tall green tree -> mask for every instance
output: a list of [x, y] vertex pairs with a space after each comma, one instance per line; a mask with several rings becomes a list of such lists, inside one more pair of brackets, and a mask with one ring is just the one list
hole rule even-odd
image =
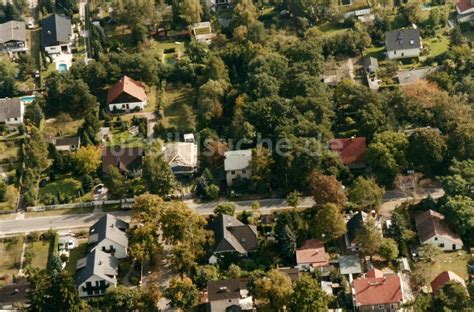
[[164, 291], [164, 297], [170, 300], [170, 305], [184, 310], [189, 310], [198, 303], [199, 296], [199, 292], [197, 288], [189, 277], [184, 277], [182, 278], [173, 278], [170, 283], [168, 288]]
[[264, 277], [257, 279], [255, 283], [255, 297], [267, 303], [269, 307], [272, 311], [280, 311], [284, 306], [288, 306], [291, 296], [293, 292], [293, 287], [290, 278], [285, 274], [281, 272], [277, 269], [274, 269], [267, 272]]
[[304, 274], [294, 283], [294, 291], [290, 298], [290, 303], [288, 306], [288, 310], [291, 312], [305, 312], [322, 311], [326, 311], [328, 308], [329, 299], [327, 294], [322, 290], [317, 280], [309, 275]]
[[115, 311], [119, 312], [136, 311], [158, 311], [157, 307], [157, 303], [152, 296], [140, 288], [130, 288], [121, 284], [116, 287], [110, 288], [105, 295], [101, 301], [102, 305], [106, 311]]
[[108, 193], [112, 198], [116, 199], [120, 199], [127, 195], [129, 189], [129, 185], [127, 180], [122, 174], [118, 168], [114, 166], [110, 166], [107, 170], [104, 180], [104, 185], [108, 188]]
[[347, 232], [346, 223], [343, 215], [338, 207], [334, 204], [328, 203], [319, 208], [315, 216], [309, 221], [310, 225], [311, 235], [315, 238], [321, 239], [322, 238], [327, 241], [331, 241], [339, 238]]
[[434, 173], [438, 171], [446, 156], [447, 146], [444, 138], [436, 131], [429, 129], [418, 129], [409, 138], [409, 143], [407, 149], [407, 158], [415, 167], [415, 168], [427, 173]]
[[143, 179], [145, 183], [147, 189], [150, 193], [159, 195], [164, 196], [171, 194], [177, 187], [177, 182], [169, 164], [165, 161], [161, 152], [159, 146], [155, 146], [152, 151], [144, 158], [143, 167]]
[[361, 176], [359, 176], [351, 187], [348, 192], [348, 198], [354, 208], [361, 210], [367, 211], [374, 210], [379, 211], [380, 207], [381, 207], [384, 190], [382, 187], [378, 186], [376, 182], [372, 179], [368, 179]]
[[382, 234], [380, 230], [377, 226], [375, 221], [372, 217], [368, 216], [367, 219], [356, 235], [355, 242], [359, 244], [364, 254], [370, 256], [376, 255], [379, 251], [380, 246], [382, 241]]

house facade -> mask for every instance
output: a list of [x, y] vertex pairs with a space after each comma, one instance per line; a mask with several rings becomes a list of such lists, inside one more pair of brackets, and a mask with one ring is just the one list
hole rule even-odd
[[107, 96], [107, 103], [108, 107], [111, 112], [120, 111], [126, 111], [143, 110], [147, 103], [147, 97], [144, 85], [124, 75], [118, 82], [109, 88]]
[[227, 280], [209, 281], [207, 286], [208, 300], [207, 312], [229, 312], [252, 311], [253, 305], [253, 299], [247, 289], [248, 279], [229, 279]]
[[468, 22], [474, 20], [474, 0], [460, 0], [456, 5], [457, 17], [457, 21], [460, 23]]
[[248, 149], [249, 150], [243, 150], [229, 151], [225, 152], [224, 157], [225, 157], [224, 164], [224, 168], [226, 175], [226, 181], [228, 186], [232, 185], [236, 179], [250, 180], [252, 175], [251, 174], [251, 170], [252, 150]]
[[28, 48], [26, 38], [26, 27], [24, 21], [9, 21], [0, 25], [0, 52], [4, 52], [16, 54], [20, 52], [28, 51]]
[[296, 267], [301, 271], [311, 271], [315, 269], [319, 269], [329, 265], [329, 258], [326, 252], [323, 241], [313, 239], [305, 241], [302, 247], [296, 250]]
[[81, 145], [81, 142], [80, 137], [76, 136], [71, 136], [73, 137], [58, 137], [54, 139], [54, 144], [56, 148], [57, 151], [65, 153], [69, 153], [75, 151], [79, 149]]
[[115, 258], [122, 259], [128, 257], [128, 239], [126, 231], [128, 230], [129, 224], [122, 220], [110, 214], [106, 214], [90, 227], [89, 232], [89, 237], [88, 241], [89, 245], [89, 249], [99, 250], [106, 253], [112, 254]]
[[41, 22], [42, 30], [41, 28], [42, 44], [44, 49], [49, 55], [54, 56], [64, 53], [71, 53], [72, 39], [72, 30], [71, 21], [68, 17], [57, 14], [53, 14], [43, 19]]
[[430, 285], [431, 285], [432, 292], [436, 294], [446, 283], [453, 281], [458, 283], [464, 287], [465, 288], [466, 288], [466, 284], [464, 280], [458, 275], [455, 273], [451, 271], [442, 271], [438, 276], [434, 278]]
[[113, 256], [98, 249], [94, 249], [85, 257], [77, 261], [76, 270], [76, 284], [78, 291], [80, 297], [87, 297], [103, 295], [105, 294], [108, 288], [117, 286], [118, 265], [118, 259]]
[[389, 60], [397, 59], [419, 57], [422, 47], [423, 49], [421, 37], [419, 29], [400, 29], [387, 32], [385, 35], [385, 47], [387, 52], [387, 56]]
[[23, 119], [25, 109], [23, 102], [18, 99], [4, 98], [6, 99], [0, 99], [0, 124], [4, 124], [7, 128], [13, 128], [23, 124]]
[[457, 234], [450, 230], [448, 226], [444, 222], [445, 216], [432, 210], [428, 210], [416, 216], [415, 218], [418, 235], [421, 244], [428, 244], [436, 246], [445, 251], [461, 250], [463, 246], [463, 242]]

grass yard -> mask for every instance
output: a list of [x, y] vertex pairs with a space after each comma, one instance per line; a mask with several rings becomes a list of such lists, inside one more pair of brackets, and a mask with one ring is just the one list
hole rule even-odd
[[424, 40], [424, 44], [426, 44], [429, 48], [430, 53], [429, 56], [432, 57], [436, 57], [444, 53], [448, 50], [449, 42], [449, 38], [443, 35], [438, 35], [435, 37]]
[[373, 57], [378, 59], [379, 60], [384, 60], [385, 58], [385, 53], [384, 55], [385, 47], [372, 47], [370, 48], [365, 49], [364, 54], [363, 52], [364, 57]]
[[47, 184], [44, 187], [40, 188], [40, 197], [43, 198], [47, 194], [51, 194], [56, 197], [58, 193], [62, 193], [69, 196], [74, 197], [78, 197], [78, 192], [81, 188], [81, 183], [74, 178], [65, 176], [66, 177], [58, 178], [54, 181]]
[[352, 4], [348, 4], [351, 2], [348, 0], [340, 0], [338, 1], [339, 5], [338, 9], [343, 13], [354, 11], [369, 7], [368, 1], [366, 0], [352, 0]]
[[189, 86], [185, 86], [169, 85], [162, 97], [165, 106], [164, 109], [164, 125], [168, 127], [175, 127], [179, 129], [183, 127], [195, 127], [195, 115], [192, 109], [194, 103], [196, 99], [196, 94], [193, 88]]
[[474, 31], [470, 31], [468, 32], [464, 32], [463, 35], [469, 40], [467, 41], [474, 42]]
[[47, 133], [58, 134], [58, 133], [64, 136], [69, 135], [76, 135], [77, 133], [77, 129], [82, 125], [83, 121], [82, 119], [78, 120], [61, 120], [57, 120], [52, 122], [46, 122], [44, 126], [44, 132]]
[[107, 146], [112, 146], [135, 147], [144, 147], [145, 141], [143, 138], [138, 135], [136, 136], [132, 135], [128, 130], [114, 129], [111, 132], [112, 136], [110, 140], [107, 142]]
[[65, 270], [74, 276], [75, 275], [76, 267], [77, 260], [81, 259], [87, 255], [87, 249], [88, 245], [87, 243], [87, 239], [80, 239], [82, 240], [78, 240], [78, 247], [77, 247], [70, 251], [69, 258], [66, 264]]
[[26, 250], [27, 253], [31, 253], [31, 262], [29, 265], [34, 268], [44, 269], [47, 266], [49, 254], [49, 249], [52, 242], [51, 240], [31, 242], [27, 243]]
[[[13, 275], [17, 274], [20, 267], [20, 262], [24, 237], [22, 236], [18, 236], [0, 241], [0, 275], [9, 275], [9, 281]], [[0, 281], [0, 284], [4, 282], [5, 281]]]
[[1, 151], [0, 156], [0, 161], [7, 159], [12, 158], [16, 159], [18, 157], [19, 147], [15, 145], [14, 146], [6, 147], [5, 150]]
[[25, 215], [26, 218], [33, 218], [51, 216], [66, 215], [71, 214], [69, 215], [80, 214], [85, 214], [92, 213], [94, 209], [94, 207], [85, 207], [81, 208], [63, 209], [49, 210], [37, 212], [26, 212]]
[[344, 28], [337, 25], [333, 23], [326, 23], [317, 27], [318, 29], [319, 30], [324, 33], [325, 36], [331, 36], [339, 34], [346, 32], [349, 28]]
[[[442, 253], [437, 257], [436, 262], [432, 263], [424, 263], [423, 265], [427, 266], [426, 275], [427, 273], [427, 281], [431, 282], [437, 275], [444, 271], [448, 270], [453, 272], [457, 274], [461, 277], [466, 280], [468, 278], [467, 265], [468, 260], [470, 256], [464, 251], [460, 251], [458, 252], [448, 252]], [[419, 265], [421, 263], [416, 263]]]

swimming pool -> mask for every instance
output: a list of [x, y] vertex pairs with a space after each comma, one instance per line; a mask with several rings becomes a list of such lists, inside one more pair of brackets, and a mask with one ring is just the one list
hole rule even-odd
[[58, 69], [60, 72], [64, 72], [67, 71], [67, 65], [63, 63], [62, 63], [58, 65]]
[[24, 96], [20, 97], [20, 101], [22, 101], [24, 103], [32, 103], [35, 99], [35, 95], [31, 95], [29, 96]]

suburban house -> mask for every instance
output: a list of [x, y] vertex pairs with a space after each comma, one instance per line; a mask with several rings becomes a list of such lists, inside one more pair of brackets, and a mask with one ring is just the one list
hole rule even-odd
[[26, 30], [25, 23], [21, 21], [10, 21], [0, 25], [0, 52], [13, 53], [24, 52], [28, 50], [26, 39]]
[[251, 177], [251, 170], [252, 150], [248, 149], [249, 150], [244, 150], [228, 151], [224, 153], [224, 169], [226, 173], [226, 181], [228, 186], [232, 185], [236, 179], [245, 179], [249, 180]]
[[349, 281], [350, 282], [352, 282], [354, 276], [357, 275], [362, 274], [362, 270], [360, 262], [359, 255], [355, 254], [356, 255], [346, 255], [340, 256], [338, 260], [340, 273], [343, 275], [348, 275]]
[[253, 299], [247, 288], [248, 279], [229, 279], [227, 280], [209, 281], [207, 285], [207, 293], [208, 303], [207, 312], [229, 312], [252, 311], [253, 307]]
[[438, 247], [445, 251], [456, 250], [462, 249], [463, 243], [458, 235], [449, 229], [447, 225], [444, 222], [445, 216], [432, 210], [428, 210], [416, 216], [415, 218], [418, 235], [421, 244], [430, 244]]
[[415, 28], [416, 29], [402, 29], [386, 32], [385, 37], [385, 47], [387, 51], [387, 56], [389, 60], [395, 59], [410, 58], [415, 57], [419, 57], [422, 47], [423, 49], [421, 37], [419, 29]]
[[381, 84], [381, 80], [377, 77], [376, 73], [379, 68], [378, 60], [376, 58], [372, 57], [365, 57], [363, 60], [363, 66], [365, 71], [367, 82], [369, 89], [377, 91], [380, 88]]
[[474, 20], [474, 0], [460, 0], [456, 5], [457, 16], [457, 20], [459, 23], [468, 22], [472, 20]]
[[354, 306], [356, 310], [361, 312], [370, 311], [398, 311], [402, 309], [401, 305], [403, 304], [405, 300], [400, 276], [394, 273], [386, 274], [378, 269], [372, 269], [365, 274], [365, 277], [359, 278], [354, 280], [352, 289]]
[[196, 23], [192, 25], [191, 30], [192, 35], [196, 41], [204, 43], [209, 44], [211, 43], [211, 39], [215, 36], [214, 35], [212, 31], [212, 27], [210, 22], [199, 22], [201, 23]]
[[105, 174], [110, 166], [114, 166], [118, 168], [123, 174], [128, 175], [133, 175], [140, 174], [141, 168], [144, 152], [142, 148], [136, 147], [108, 147], [103, 149], [102, 154], [102, 170]]
[[209, 227], [213, 230], [215, 243], [211, 257], [209, 259], [209, 263], [213, 264], [217, 263], [220, 255], [228, 253], [234, 253], [239, 254], [242, 256], [246, 256], [257, 249], [258, 245], [258, 234], [256, 226], [244, 224], [236, 218], [232, 216], [223, 214], [219, 214], [215, 219], [211, 221]]
[[164, 145], [163, 149], [164, 157], [165, 161], [169, 164], [174, 174], [177, 176], [191, 175], [197, 172], [198, 164], [198, 147], [196, 143], [194, 143], [194, 136], [189, 137], [189, 135], [185, 135], [185, 142], [180, 142], [168, 143]]
[[359, 247], [355, 240], [357, 233], [363, 226], [367, 219], [368, 215], [368, 214], [362, 211], [360, 211], [354, 215], [350, 218], [346, 225], [347, 229], [347, 231], [345, 235], [345, 241], [347, 249], [351, 250], [352, 251], [358, 251]]
[[134, 80], [127, 76], [123, 76], [118, 82], [110, 87], [108, 91], [107, 98], [107, 103], [108, 107], [111, 112], [120, 111], [143, 110], [147, 103], [147, 97], [144, 85]]
[[323, 241], [313, 239], [305, 241], [302, 247], [296, 250], [296, 265], [299, 270], [304, 271], [309, 271], [315, 269], [324, 267], [329, 265], [328, 256], [326, 253]]
[[3, 98], [5, 99], [0, 99], [0, 124], [4, 124], [7, 127], [15, 127], [23, 124], [23, 118], [25, 110], [23, 102], [18, 99]]
[[76, 284], [80, 297], [86, 297], [106, 294], [107, 288], [117, 286], [118, 264], [118, 259], [112, 255], [95, 248], [87, 256], [77, 261], [76, 268]]
[[96, 249], [110, 254], [119, 259], [128, 257], [128, 238], [126, 232], [129, 227], [128, 223], [110, 214], [107, 214], [102, 217], [94, 224], [89, 229], [89, 240], [88, 238], [89, 249]]
[[71, 136], [67, 137], [57, 137], [53, 139], [54, 143], [53, 143], [57, 151], [62, 152], [71, 152], [76, 150], [80, 148], [81, 144], [81, 142], [80, 137], [76, 136]]
[[232, 4], [232, 0], [205, 0], [205, 2], [208, 8], [214, 11], [217, 9], [222, 8], [220, 7], [224, 8]]
[[29, 284], [26, 279], [27, 278], [21, 277], [23, 278], [13, 278], [12, 282], [7, 283], [0, 287], [0, 311], [17, 311], [24, 310], [20, 308], [26, 308], [28, 300], [27, 296], [29, 291]]
[[463, 286], [465, 288], [466, 288], [466, 284], [464, 280], [458, 275], [455, 273], [451, 271], [443, 271], [431, 282], [431, 286], [433, 293], [437, 293], [445, 284], [451, 281], [453, 281], [457, 282]]
[[330, 150], [340, 155], [340, 157], [344, 165], [351, 169], [360, 169], [365, 168], [366, 137], [353, 137], [347, 138], [334, 139], [330, 141]]
[[72, 32], [71, 21], [68, 17], [57, 14], [53, 14], [41, 20], [41, 38], [43, 47], [49, 55], [58, 55], [64, 53], [71, 53], [72, 39]]

